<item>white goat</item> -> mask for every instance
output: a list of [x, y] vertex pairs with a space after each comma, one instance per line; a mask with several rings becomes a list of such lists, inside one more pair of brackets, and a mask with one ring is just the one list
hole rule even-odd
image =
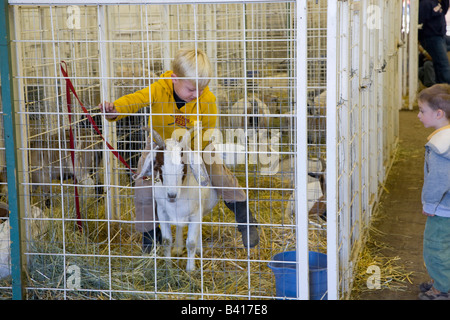
[[190, 146], [191, 131], [187, 131], [182, 137], [181, 141], [172, 138], [164, 141], [153, 129], [153, 135], [158, 146], [156, 150], [151, 151], [145, 160], [142, 171], [136, 179], [143, 176], [151, 176], [153, 171], [155, 188], [154, 193], [157, 206], [157, 212], [161, 227], [162, 241], [166, 245], [165, 256], [170, 258], [172, 246], [172, 238], [171, 225], [176, 225], [175, 254], [180, 256], [183, 248], [182, 237], [183, 226], [188, 225], [188, 231], [186, 243], [188, 260], [186, 270], [191, 271], [195, 269], [195, 263], [194, 258], [201, 238], [200, 225], [203, 216], [211, 211], [218, 202], [218, 196], [216, 190], [212, 188], [203, 160], [198, 152], [192, 152]]

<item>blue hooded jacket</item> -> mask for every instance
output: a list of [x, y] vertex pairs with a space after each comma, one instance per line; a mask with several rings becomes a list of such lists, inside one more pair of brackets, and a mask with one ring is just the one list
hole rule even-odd
[[438, 216], [450, 218], [450, 125], [436, 131], [429, 137], [429, 141], [425, 146], [424, 181], [422, 192], [422, 197], [423, 211], [429, 214], [434, 214]]

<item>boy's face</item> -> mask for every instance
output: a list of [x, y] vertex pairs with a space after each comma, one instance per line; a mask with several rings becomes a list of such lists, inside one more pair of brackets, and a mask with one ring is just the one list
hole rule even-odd
[[423, 123], [424, 127], [427, 128], [431, 127], [433, 128], [437, 128], [438, 124], [439, 117], [438, 115], [439, 111], [443, 112], [441, 111], [443, 110], [432, 110], [426, 102], [419, 101], [418, 103], [419, 107], [419, 111], [418, 116], [419, 120]]
[[172, 80], [174, 87], [174, 89], [179, 98], [186, 102], [189, 102], [195, 99], [202, 94], [203, 90], [199, 89], [198, 91], [195, 83], [192, 83], [192, 81], [184, 79], [178, 79], [176, 75], [172, 73]]

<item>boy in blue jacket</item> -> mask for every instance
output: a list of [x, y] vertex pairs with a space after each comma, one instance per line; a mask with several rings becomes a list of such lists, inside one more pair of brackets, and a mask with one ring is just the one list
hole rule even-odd
[[423, 255], [428, 273], [432, 280], [421, 284], [419, 298], [423, 300], [450, 300], [449, 292], [450, 288], [450, 119], [450, 84], [437, 84], [421, 91], [418, 97], [419, 112], [418, 117], [425, 127], [436, 129], [428, 138], [425, 148], [424, 179], [422, 194], [423, 214], [428, 215], [424, 233]]

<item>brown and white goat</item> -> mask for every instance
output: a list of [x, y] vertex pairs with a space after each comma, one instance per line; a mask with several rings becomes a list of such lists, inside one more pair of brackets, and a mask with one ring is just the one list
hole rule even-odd
[[201, 227], [202, 217], [213, 209], [218, 202], [218, 196], [216, 190], [212, 187], [203, 161], [199, 152], [191, 150], [191, 131], [179, 129], [185, 131], [180, 140], [172, 138], [163, 140], [155, 130], [153, 133], [157, 146], [155, 150], [150, 151], [146, 158], [141, 173], [135, 178], [137, 179], [143, 176], [152, 176], [153, 171], [154, 183], [154, 193], [157, 206], [158, 218], [161, 226], [162, 242], [166, 246], [165, 257], [171, 257], [172, 239], [171, 225], [176, 225], [175, 255], [180, 255], [183, 248], [182, 238], [183, 234], [183, 227], [187, 225], [188, 229], [186, 244], [188, 258], [186, 270], [191, 271], [195, 269], [195, 254], [201, 248], [197, 247], [201, 241]]

